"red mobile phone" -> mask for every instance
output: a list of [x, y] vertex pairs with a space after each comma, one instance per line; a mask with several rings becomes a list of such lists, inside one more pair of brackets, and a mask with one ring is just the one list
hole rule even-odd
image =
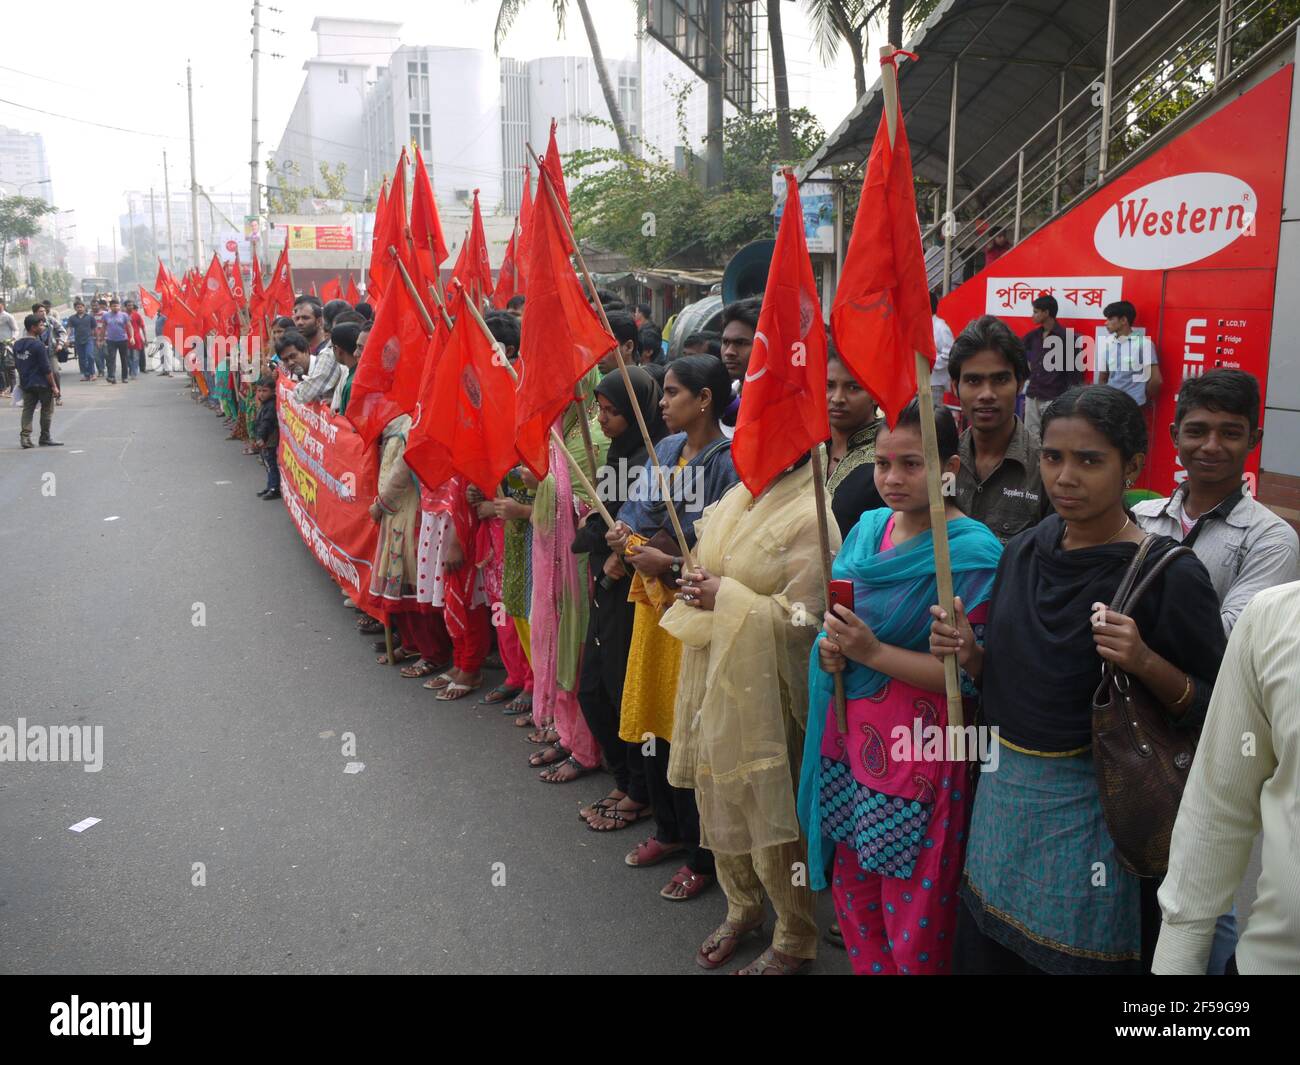
[[836, 579], [829, 582], [829, 601], [828, 608], [834, 613], [832, 608], [837, 605], [844, 605], [850, 612], [854, 611], [854, 598], [852, 581], [845, 579]]

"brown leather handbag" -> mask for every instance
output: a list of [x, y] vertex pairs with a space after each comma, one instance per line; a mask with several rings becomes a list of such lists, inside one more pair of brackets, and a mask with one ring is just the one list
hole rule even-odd
[[[1140, 877], [1161, 877], [1167, 869], [1172, 830], [1193, 758], [1197, 736], [1194, 730], [1176, 727], [1173, 718], [1140, 682], [1109, 662], [1103, 664], [1102, 679], [1092, 700], [1092, 753], [1103, 813], [1122, 866]], [[1109, 609], [1128, 616], [1143, 594], [1171, 562], [1192, 550], [1180, 546], [1163, 555], [1138, 579], [1154, 538], [1149, 536], [1141, 543]]]

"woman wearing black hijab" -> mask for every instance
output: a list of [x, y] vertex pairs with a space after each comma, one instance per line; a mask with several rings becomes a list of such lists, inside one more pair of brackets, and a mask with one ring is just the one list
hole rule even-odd
[[[601, 747], [615, 779], [615, 788], [604, 798], [582, 808], [579, 813], [594, 831], [616, 831], [649, 815], [649, 797], [642, 768], [639, 747], [619, 739], [620, 709], [636, 604], [628, 599], [633, 576], [618, 555], [612, 553], [604, 538], [608, 527], [595, 511], [576, 536], [571, 550], [590, 555], [590, 572], [596, 576], [589, 626], [583, 652], [578, 697], [587, 724]], [[616, 517], [648, 456], [621, 371], [607, 374], [596, 388], [600, 426], [610, 442], [605, 463], [597, 472], [596, 488], [612, 517]], [[652, 376], [640, 367], [627, 368], [633, 394], [655, 443], [667, 434], [660, 409], [661, 389]]]

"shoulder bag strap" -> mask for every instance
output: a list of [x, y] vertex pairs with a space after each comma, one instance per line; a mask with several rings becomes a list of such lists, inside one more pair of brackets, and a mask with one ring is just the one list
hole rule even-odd
[[1153, 535], [1147, 535], [1140, 543], [1131, 562], [1120, 583], [1109, 608], [1119, 613], [1125, 613], [1123, 607], [1143, 565], [1154, 539]]
[[1119, 612], [1131, 617], [1130, 612], [1150, 586], [1166, 567], [1182, 555], [1190, 555], [1195, 554], [1191, 549], [1183, 546], [1178, 546], [1160, 557], [1157, 561], [1143, 577], [1140, 583], [1131, 591]]

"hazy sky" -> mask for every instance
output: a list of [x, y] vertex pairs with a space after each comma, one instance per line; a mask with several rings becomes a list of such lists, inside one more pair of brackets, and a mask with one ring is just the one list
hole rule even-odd
[[[53, 0], [45, 5], [20, 4], [9, 10], [0, 74], [0, 125], [43, 133], [57, 207], [77, 210], [76, 236], [64, 233], [70, 244], [94, 248], [97, 237], [108, 246], [117, 215], [125, 210], [124, 189], [163, 190], [163, 150], [167, 151], [173, 193], [189, 186], [185, 80], [186, 59], [194, 65], [197, 181], [210, 191], [248, 191], [249, 177], [251, 74], [251, 0], [208, 0], [202, 4], [164, 0], [131, 0], [109, 5], [88, 0]], [[491, 48], [497, 5], [493, 0], [368, 0], [361, 5], [319, 0], [274, 0], [279, 14], [264, 7], [260, 88], [260, 161], [276, 147], [303, 80], [302, 61], [316, 53], [311, 24], [316, 15], [363, 16], [403, 22], [402, 42]], [[783, 6], [793, 106], [808, 106], [829, 132], [854, 103], [851, 65], [843, 48], [834, 68], [822, 69], [799, 4]], [[573, 4], [563, 39], [558, 36], [549, 0], [532, 0], [503, 44], [502, 54], [524, 59], [563, 54], [589, 54], [581, 21]], [[590, 0], [602, 46], [608, 58], [635, 58], [635, 3], [631, 0]]]

